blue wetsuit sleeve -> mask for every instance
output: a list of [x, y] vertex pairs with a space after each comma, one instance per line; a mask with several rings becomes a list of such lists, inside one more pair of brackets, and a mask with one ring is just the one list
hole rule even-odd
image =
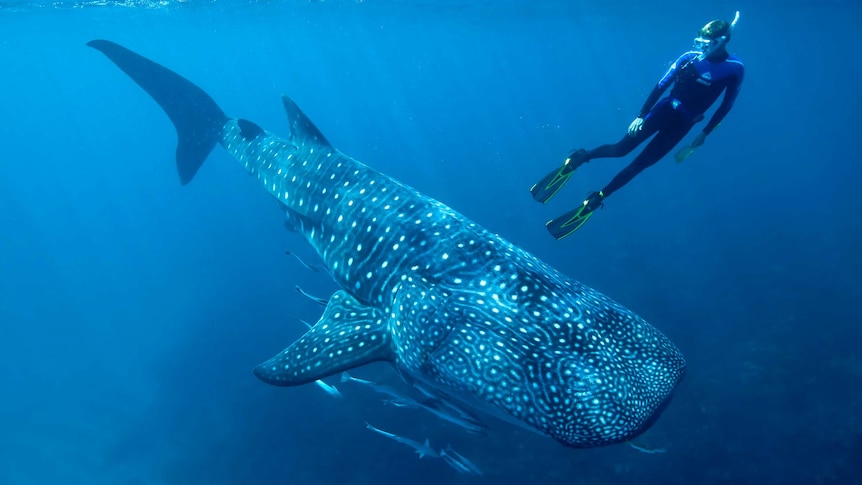
[[743, 80], [744, 74], [743, 69], [740, 69], [733, 83], [729, 84], [726, 89], [722, 103], [713, 115], [707, 125], [704, 127], [703, 131], [707, 136], [713, 131], [729, 112], [733, 105], [737, 97]]
[[660, 83], [656, 84], [639, 113], [638, 118], [644, 118], [652, 108], [658, 100], [661, 95], [665, 90], [667, 86], [662, 87]]
[[681, 68], [691, 61], [697, 53], [687, 52], [679, 57], [670, 67], [661, 79], [657, 83], [648, 97], [639, 114], [639, 118], [644, 118], [652, 108], [666, 89], [676, 77]]

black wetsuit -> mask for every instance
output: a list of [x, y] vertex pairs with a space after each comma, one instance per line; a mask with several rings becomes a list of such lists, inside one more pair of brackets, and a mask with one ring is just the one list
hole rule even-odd
[[[602, 194], [606, 197], [626, 184], [642, 171], [657, 162], [682, 140], [695, 124], [703, 119], [703, 114], [726, 89], [724, 99], [702, 132], [708, 134], [717, 126], [730, 110], [738, 94], [744, 75], [744, 68], [740, 59], [728, 54], [716, 59], [698, 60], [699, 53], [692, 51], [684, 54], [677, 59], [652, 91], [639, 115], [644, 121], [641, 130], [634, 136], [625, 135], [617, 144], [604, 145], [587, 152], [586, 160], [598, 158], [621, 157], [628, 154], [652, 135], [656, 135], [638, 156], [603, 189]], [[658, 100], [672, 82], [674, 86], [668, 97]]]

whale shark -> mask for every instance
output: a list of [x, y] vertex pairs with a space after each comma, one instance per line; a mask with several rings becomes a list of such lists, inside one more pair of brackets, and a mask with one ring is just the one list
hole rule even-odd
[[584, 448], [624, 442], [648, 430], [664, 410], [685, 373], [685, 358], [671, 340], [651, 324], [609, 297], [573, 279], [445, 205], [337, 150], [289, 97], [281, 96], [289, 127], [289, 136], [277, 136], [246, 119], [229, 117], [204, 90], [169, 69], [109, 40], [94, 40], [86, 44], [104, 54], [159, 104], [177, 129], [176, 165], [181, 185], [189, 184], [215, 146], [220, 144], [277, 200], [286, 217], [286, 226], [300, 233], [312, 246], [339, 287], [328, 299], [319, 321], [284, 350], [253, 369], [255, 376], [274, 386], [298, 386], [373, 362], [389, 362], [407, 383], [453, 403], [505, 420], [571, 447]]

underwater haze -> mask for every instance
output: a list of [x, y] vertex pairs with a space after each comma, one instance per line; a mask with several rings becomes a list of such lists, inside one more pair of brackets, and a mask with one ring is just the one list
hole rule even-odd
[[[0, 1], [0, 365], [0, 484], [485, 484], [859, 483], [862, 478], [862, 207], [857, 120], [862, 108], [856, 26], [862, 5], [845, 1], [649, 2], [354, 0], [244, 2], [144, 1]], [[229, 115], [246, 118], [275, 133], [289, 133], [279, 96], [290, 95], [337, 149], [443, 203], [644, 317], [677, 344], [688, 361], [687, 374], [661, 418], [632, 444], [572, 450], [526, 430], [489, 418], [487, 436], [475, 435], [426, 413], [385, 404], [369, 389], [329, 377], [344, 397], [335, 399], [313, 384], [285, 389], [263, 384], [251, 371], [300, 336], [323, 309], [295, 289], [326, 298], [338, 288], [325, 272], [307, 268], [287, 250], [312, 266], [321, 262], [300, 236], [285, 229], [283, 210], [236, 161], [217, 148], [190, 184], [181, 187], [175, 168], [176, 131], [157, 103], [86, 42], [111, 39], [179, 73], [207, 91]], [[533, 201], [528, 189], [574, 149], [618, 141], [669, 64], [688, 48], [701, 25], [715, 18], [731, 19], [738, 8], [742, 15], [728, 49], [745, 61], [746, 79], [734, 108], [701, 148], [679, 165], [669, 155], [620, 190], [576, 234], [556, 242], [543, 223], [579, 205], [586, 194], [604, 185], [633, 158], [596, 160], [578, 170], [566, 187], [546, 206]], [[484, 472], [467, 475], [366, 429], [366, 422], [403, 437], [455, 449]], [[404, 387], [390, 366], [377, 363], [354, 371], [357, 377]]]

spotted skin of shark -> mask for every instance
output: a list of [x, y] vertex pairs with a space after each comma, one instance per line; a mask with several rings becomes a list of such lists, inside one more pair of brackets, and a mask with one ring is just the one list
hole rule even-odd
[[332, 295], [320, 320], [299, 339], [253, 371], [262, 381], [279, 386], [297, 386], [375, 361], [389, 361], [405, 379], [444, 397], [515, 423], [572, 447], [590, 447], [623, 442], [645, 431], [662, 412], [687, 367], [679, 350], [667, 337], [636, 314], [602, 294], [570, 278], [446, 206], [336, 150], [290, 98], [282, 97], [291, 130], [288, 137], [277, 136], [246, 120], [227, 117], [203, 90], [171, 71], [110, 41], [90, 41], [161, 104], [178, 129], [177, 164], [181, 182], [188, 183], [213, 147], [219, 143], [283, 206], [289, 227], [301, 233], [319, 255], [341, 289]]

